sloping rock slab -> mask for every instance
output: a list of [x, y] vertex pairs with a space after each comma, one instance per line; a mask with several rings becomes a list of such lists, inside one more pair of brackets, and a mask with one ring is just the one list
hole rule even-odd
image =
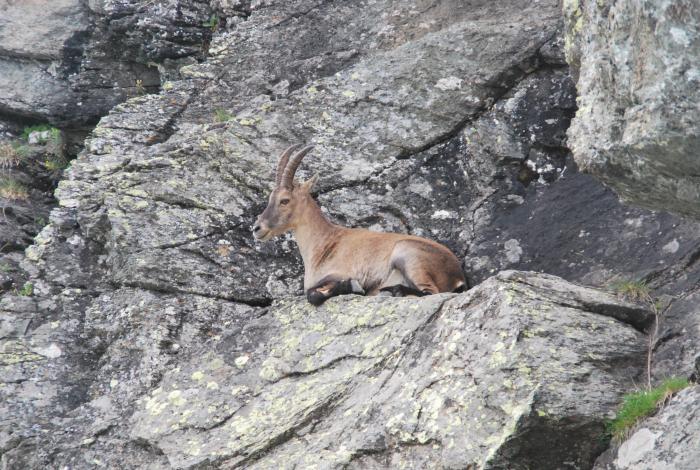
[[605, 461], [599, 461], [595, 468], [601, 470], [661, 469], [686, 470], [696, 470], [700, 461], [700, 386], [696, 385], [679, 393], [654, 417], [644, 422], [614, 453], [611, 460], [607, 454]]
[[573, 285], [553, 276], [506, 270], [466, 293], [437, 295], [421, 298], [339, 297], [316, 309], [298, 297], [274, 303], [268, 314], [249, 324], [242, 332], [205, 347], [164, 376], [158, 388], [140, 401], [131, 419], [132, 438], [162, 451], [175, 469], [213, 465], [225, 468], [523, 468], [587, 468], [604, 448], [604, 420], [644, 367], [646, 337], [630, 324], [645, 325], [650, 314], [602, 292]]

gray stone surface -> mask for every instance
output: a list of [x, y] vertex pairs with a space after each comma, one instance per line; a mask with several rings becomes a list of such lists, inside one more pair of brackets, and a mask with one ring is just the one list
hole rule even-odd
[[[669, 306], [662, 322], [653, 379], [691, 373], [699, 353], [697, 338], [700, 223], [621, 205], [616, 196], [591, 177], [578, 172], [567, 147], [566, 132], [575, 110], [575, 90], [563, 57], [559, 2], [373, 1], [350, 3], [302, 0], [253, 2], [152, 2], [136, 7], [133, 2], [86, 2], [92, 16], [112, 19], [107, 37], [139, 63], [159, 62], [160, 93], [132, 97], [102, 118], [55, 192], [59, 204], [22, 259], [18, 251], [11, 254], [35, 292], [31, 296], [5, 295], [0, 305], [1, 388], [0, 461], [7, 468], [168, 468], [174, 466], [272, 465], [274, 460], [298, 458], [302, 445], [360, 468], [390, 468], [400, 462], [491, 462], [487, 468], [511, 468], [522, 460], [539, 469], [571, 458], [587, 469], [606, 445], [601, 426], [622, 395], [642, 380], [648, 322], [643, 310], [601, 291], [578, 287], [543, 275], [495, 274], [508, 269], [542, 271], [607, 290], [615, 279], [647, 279], [654, 295], [664, 294]], [[476, 291], [461, 296], [414, 299], [338, 298], [317, 312], [293, 295], [300, 293], [302, 268], [292, 237], [257, 245], [250, 235], [250, 224], [264, 206], [278, 152], [298, 140], [317, 144], [299, 172], [303, 178], [319, 170], [318, 199], [329, 217], [345, 224], [424, 235], [448, 245], [462, 260]], [[189, 25], [198, 25], [200, 12], [218, 12], [220, 22], [204, 55], [185, 48], [189, 37], [169, 39], [178, 4]], [[456, 407], [469, 399], [487, 415], [471, 449], [450, 447], [451, 438], [459, 439], [473, 410]], [[540, 388], [533, 396], [519, 363], [528, 363], [530, 378], [572, 381], [560, 391]], [[458, 360], [468, 365], [430, 386], [425, 379], [439, 373], [425, 355], [436, 353], [446, 369]], [[363, 385], [377, 391], [377, 408], [359, 417]], [[277, 406], [286, 386], [311, 384], [323, 381], [307, 393], [289, 393], [289, 409]], [[498, 368], [488, 362], [498, 343], [518, 339]], [[234, 422], [242, 438], [228, 446], [224, 434]], [[511, 427], [512, 406], [523, 407], [523, 417]], [[478, 396], [467, 396], [449, 384], [478, 389]], [[535, 355], [520, 347], [528, 343], [549, 352]], [[518, 327], [534, 328], [533, 336], [515, 334]], [[408, 396], [424, 405], [416, 416]], [[541, 445], [559, 437], [556, 450]], [[188, 57], [170, 59], [183, 46]], [[363, 424], [372, 425], [377, 435], [364, 432]]]
[[[487, 281], [466, 294], [430, 296], [422, 299], [399, 299], [348, 297], [333, 299], [317, 310], [300, 298], [277, 301], [266, 314], [257, 318], [252, 308], [210, 299], [193, 300], [123, 289], [101, 297], [85, 310], [84, 330], [68, 343], [71, 319], [59, 315], [27, 337], [4, 343], [2, 356], [5, 378], [11, 371], [15, 380], [2, 388], [4, 416], [39, 410], [48, 403], [66, 407], [64, 415], [42, 425], [62, 431], [19, 438], [17, 429], [5, 430], [3, 463], [9, 468], [95, 464], [187, 468], [207, 465], [258, 468], [314, 467], [322, 464], [328, 468], [416, 468], [431, 462], [447, 467], [481, 465], [485, 468], [559, 468], [565, 461], [588, 467], [603, 447], [604, 416], [616, 406], [625, 383], [642, 372], [646, 337], [625, 321], [641, 324], [649, 321], [649, 312], [593, 289], [575, 286], [553, 276], [507, 271]], [[99, 369], [89, 382], [70, 357], [80, 347], [91, 348]], [[6, 299], [2, 309], [28, 312], [29, 299]], [[55, 381], [62, 374], [70, 374], [72, 381]], [[77, 405], [82, 394], [92, 398]], [[56, 417], [56, 408], [43, 411]]]
[[563, 3], [566, 20], [566, 57], [577, 73], [578, 110], [569, 132], [571, 149], [578, 164], [612, 187], [625, 200], [647, 207], [675, 212], [696, 218], [700, 218], [700, 161], [697, 150], [700, 146], [700, 129], [697, 118], [700, 111], [700, 12], [694, 0], [646, 1], [627, 0], [612, 3], [589, 0], [568, 0]]
[[597, 463], [594, 468], [598, 470], [664, 469], [685, 470], [695, 470], [700, 460], [700, 386], [695, 385], [679, 393], [665, 404], [656, 416], [646, 420], [632, 432], [631, 436], [604, 461]]
[[212, 34], [211, 28], [205, 24], [215, 12], [207, 2], [170, 0], [160, 0], [156, 2], [52, 0], [10, 1], [0, 2], [0, 112], [15, 119], [41, 121], [72, 130], [80, 130], [94, 123], [116, 104], [130, 97], [159, 90], [162, 77], [171, 76], [182, 58], [202, 57]]

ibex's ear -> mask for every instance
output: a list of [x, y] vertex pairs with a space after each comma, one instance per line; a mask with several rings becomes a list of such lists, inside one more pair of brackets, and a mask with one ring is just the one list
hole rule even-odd
[[319, 173], [316, 173], [309, 179], [301, 184], [300, 187], [305, 191], [310, 192], [317, 181], [319, 177]]

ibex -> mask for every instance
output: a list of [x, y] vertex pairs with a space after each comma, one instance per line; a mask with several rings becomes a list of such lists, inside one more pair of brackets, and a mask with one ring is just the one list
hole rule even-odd
[[333, 296], [353, 293], [371, 295], [386, 291], [392, 295], [425, 295], [446, 292], [459, 292], [467, 286], [457, 257], [446, 247], [433, 241], [416, 236], [393, 233], [383, 233], [355, 228], [348, 228], [334, 224], [327, 220], [310, 193], [318, 175], [302, 183], [294, 183], [294, 175], [303, 158], [314, 146], [307, 146], [299, 150], [302, 145], [292, 145], [281, 154], [277, 167], [276, 186], [270, 196], [267, 207], [257, 219], [253, 229], [254, 238], [265, 241], [289, 231], [293, 231], [304, 263], [304, 288], [308, 301], [316, 306]]

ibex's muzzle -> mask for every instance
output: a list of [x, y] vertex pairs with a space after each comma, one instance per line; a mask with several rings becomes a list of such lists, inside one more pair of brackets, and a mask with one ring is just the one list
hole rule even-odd
[[267, 239], [270, 232], [269, 228], [265, 224], [261, 222], [259, 216], [252, 228], [252, 231], [255, 239], [263, 241]]

